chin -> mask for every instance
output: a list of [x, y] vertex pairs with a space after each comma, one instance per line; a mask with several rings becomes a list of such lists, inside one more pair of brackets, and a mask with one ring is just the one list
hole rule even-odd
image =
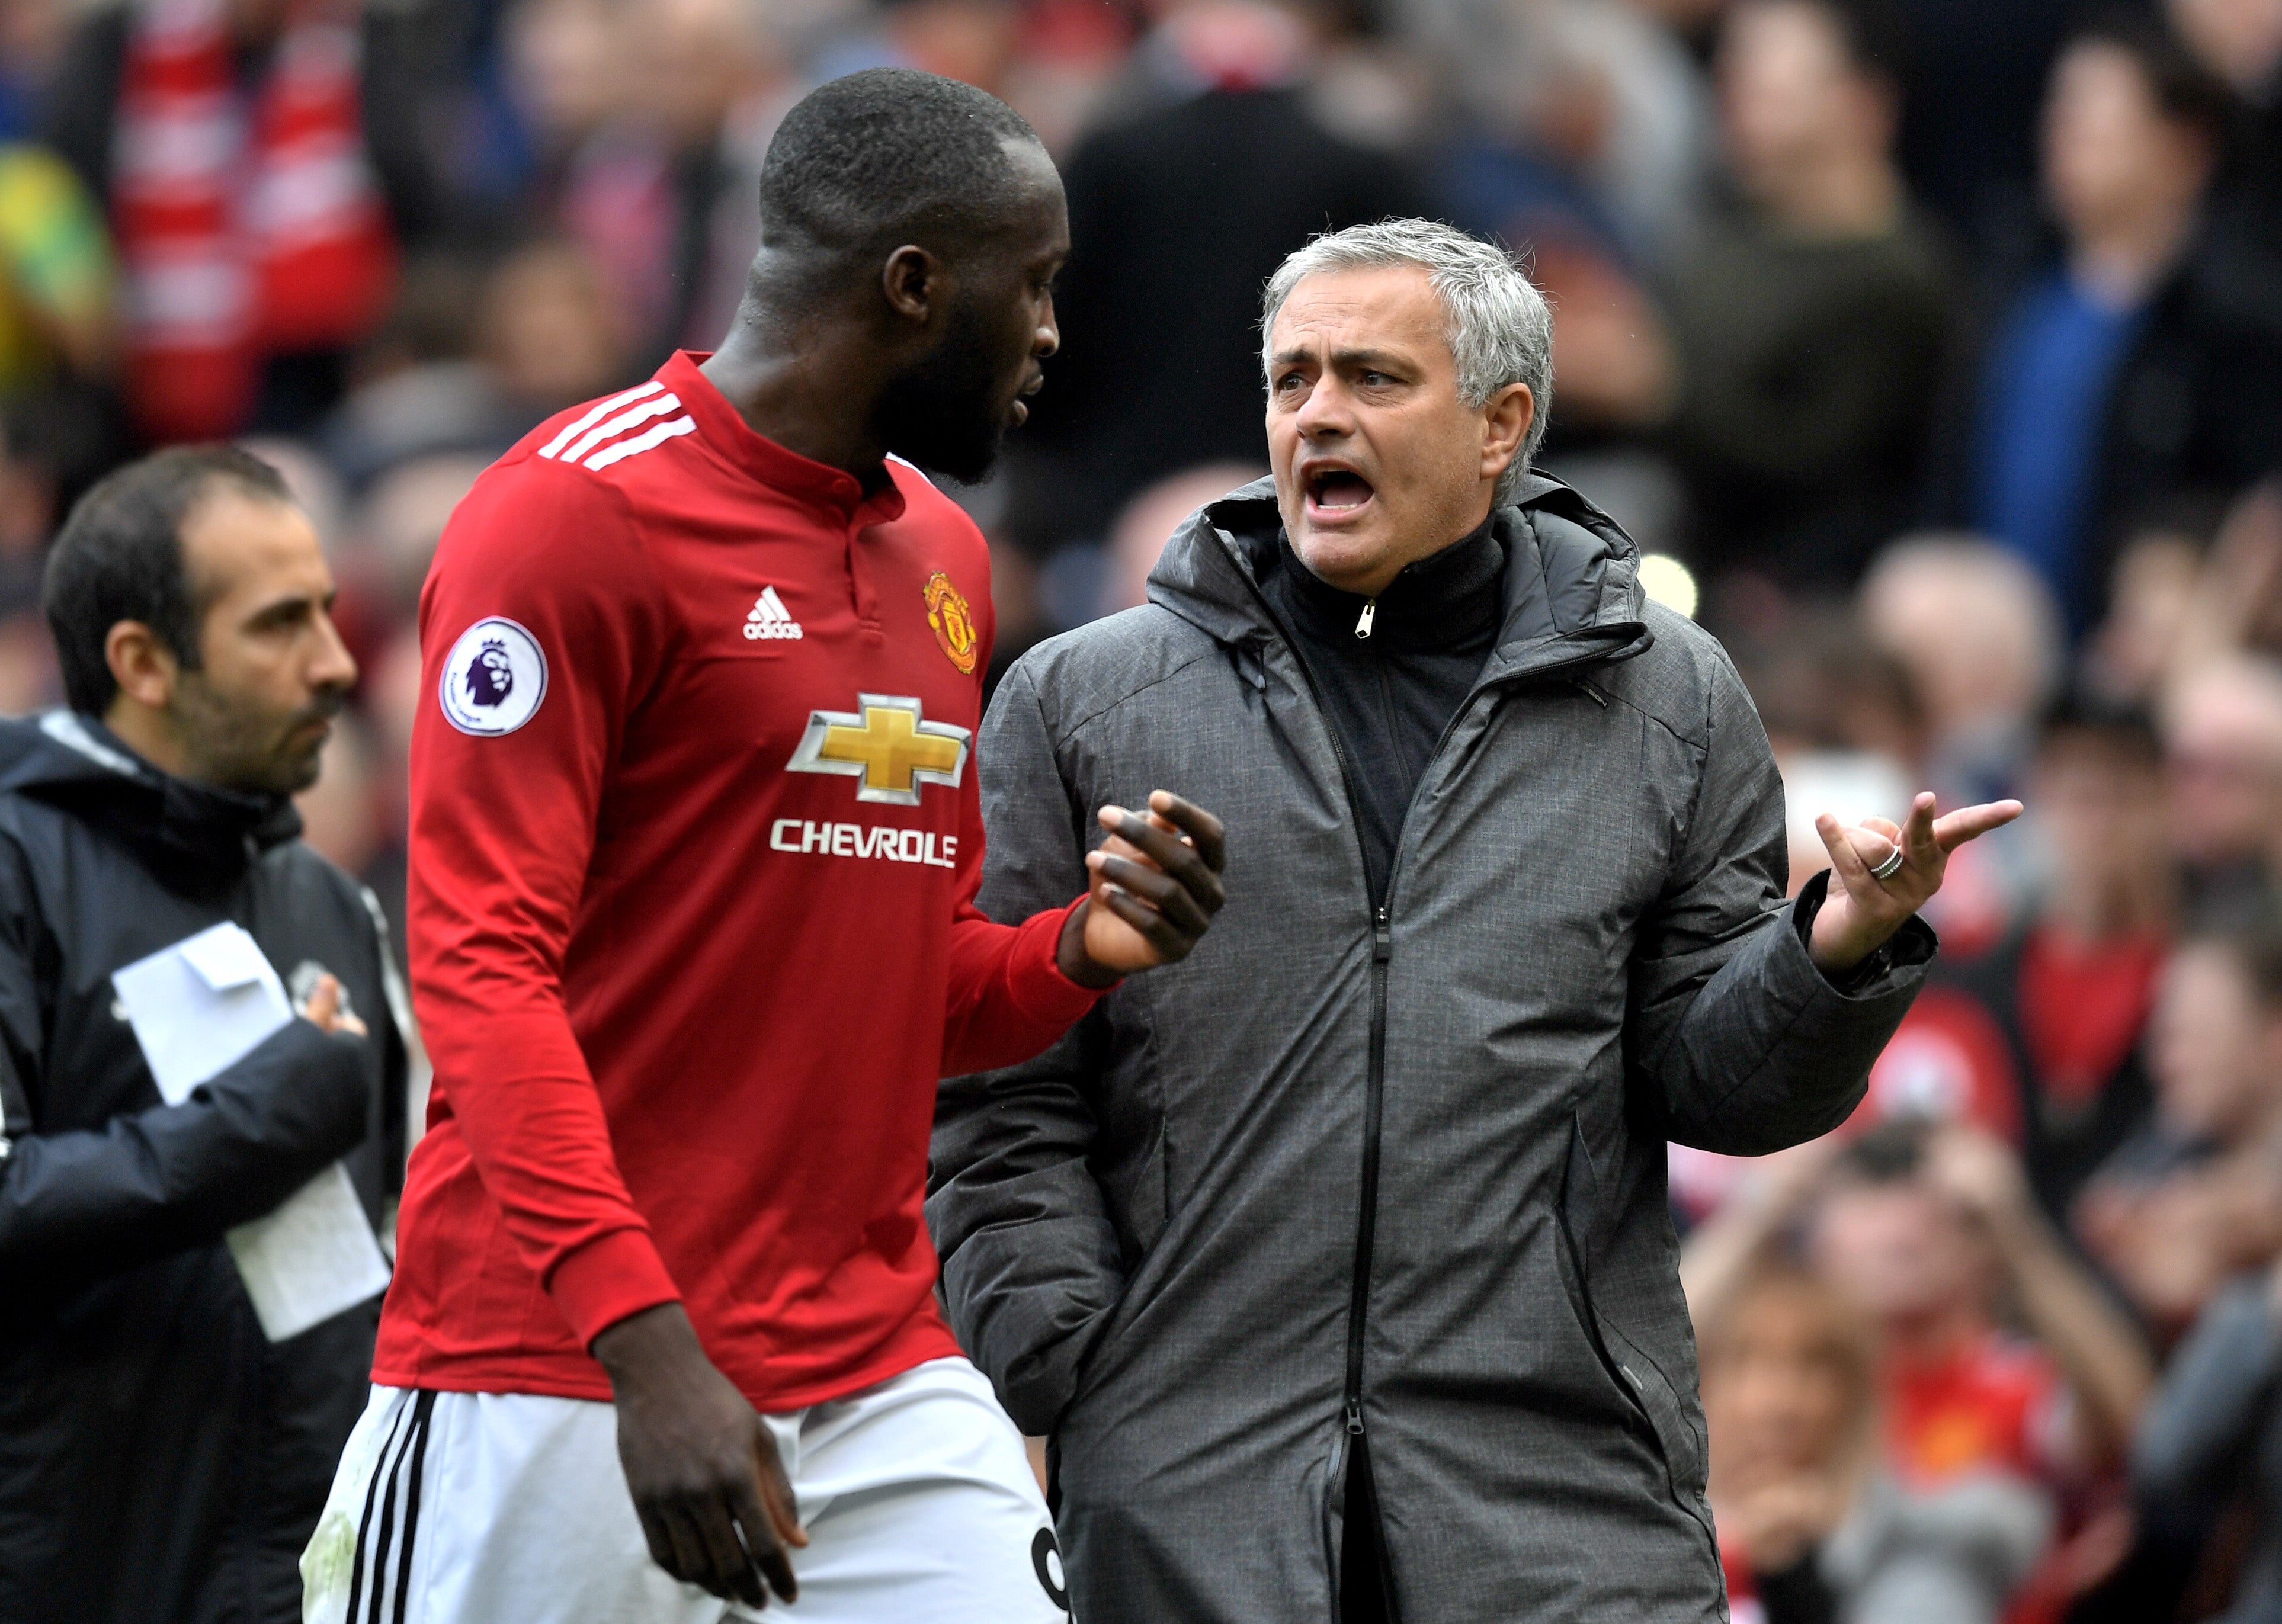
[[1336, 587], [1347, 579], [1370, 575], [1382, 562], [1387, 549], [1382, 537], [1302, 529], [1292, 536], [1294, 549], [1312, 573]]

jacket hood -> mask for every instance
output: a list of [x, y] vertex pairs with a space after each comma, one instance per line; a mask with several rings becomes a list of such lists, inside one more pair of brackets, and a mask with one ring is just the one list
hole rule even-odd
[[136, 848], [160, 878], [194, 885], [222, 884], [237, 878], [262, 853], [300, 834], [302, 820], [288, 797], [244, 794], [183, 780], [152, 767], [97, 720], [60, 708], [31, 719], [0, 721], [0, 793], [19, 794], [54, 807]]
[[[1560, 666], [1626, 659], [1646, 651], [1654, 640], [1644, 621], [1645, 599], [1637, 583], [1639, 550], [1619, 527], [1572, 488], [1549, 476], [1533, 474], [1524, 481], [1514, 503], [1497, 511], [1494, 529], [1508, 552], [1502, 587], [1505, 607], [1498, 641], [1479, 679], [1485, 684]], [[1268, 636], [1275, 628], [1259, 584], [1282, 526], [1272, 477], [1263, 477], [1198, 509], [1174, 534], [1148, 579], [1148, 598], [1222, 642], [1238, 645]]]

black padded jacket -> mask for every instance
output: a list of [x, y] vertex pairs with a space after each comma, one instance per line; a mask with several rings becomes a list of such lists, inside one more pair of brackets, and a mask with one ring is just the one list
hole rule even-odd
[[[159, 774], [88, 719], [60, 711], [33, 722], [0, 722], [0, 1619], [11, 1623], [283, 1624], [300, 1619], [298, 1562], [367, 1391], [378, 1299], [276, 1345], [266, 1342], [222, 1238], [226, 1229], [267, 1212], [332, 1162], [345, 1158], [370, 1218], [384, 1223], [401, 1164], [408, 1041], [378, 909], [358, 885], [303, 845], [290, 801], [234, 796]], [[226, 919], [246, 927], [298, 996], [324, 971], [336, 974], [370, 1037], [331, 1036], [297, 1020], [176, 1105], [164, 1105], [109, 979], [116, 969]]]

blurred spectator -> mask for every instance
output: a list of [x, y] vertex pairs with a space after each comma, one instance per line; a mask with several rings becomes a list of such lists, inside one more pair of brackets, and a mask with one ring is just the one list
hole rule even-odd
[[[1776, 599], [1765, 623], [1718, 612], [1716, 628], [1748, 684], [1780, 762], [1789, 773], [1790, 758], [1807, 751], [1860, 752], [1881, 756], [1906, 775], [1920, 764], [1927, 746], [1925, 713], [1908, 669], [1894, 654], [1869, 637], [1859, 618], [1846, 607], [1818, 600], [1797, 604]], [[1733, 590], [1719, 610], [1733, 609]], [[1884, 803], [1870, 798], [1865, 810]]]
[[2076, 1213], [2076, 1232], [2162, 1342], [2168, 1345], [2188, 1326], [2224, 1280], [2282, 1251], [2282, 936], [2267, 924], [2247, 930], [2192, 932], [2176, 947], [2164, 971], [2152, 1028], [2151, 1058], [2157, 1094], [2156, 1113], [2088, 1185]]
[[26, 402], [0, 408], [0, 716], [25, 715], [55, 703], [62, 695], [57, 659], [40, 610], [43, 550], [60, 504], [58, 484], [35, 408]]
[[1264, 465], [1232, 462], [1205, 465], [1162, 479], [1135, 496], [1119, 514], [1109, 533], [1106, 577], [1100, 611], [1105, 615], [1145, 604], [1147, 578], [1171, 535], [1196, 509], [1269, 474]]
[[1712, 1503], [1735, 1624], [1831, 1624], [1836, 1600], [1816, 1562], [1823, 1543], [1849, 1511], [1875, 1459], [1874, 1361], [1869, 1329], [1853, 1305], [1810, 1272], [1789, 1262], [1763, 1258], [1736, 1286], [1715, 1319], [1699, 1314], [1701, 1390], [1710, 1447], [1709, 1498]]
[[345, 572], [363, 590], [374, 592], [391, 617], [408, 618], [414, 613], [433, 555], [451, 513], [491, 460], [480, 453], [436, 452], [410, 459], [394, 467], [370, 487], [357, 509]]
[[1675, 380], [1674, 363], [1664, 321], [1612, 221], [1582, 187], [1516, 136], [1505, 136], [1493, 124], [1486, 134], [1471, 134], [1439, 158], [1439, 178], [1455, 222], [1479, 235], [1505, 243], [1525, 255], [1530, 274], [1556, 308], [1556, 370], [1561, 384], [1561, 414], [1548, 424], [1548, 437], [1556, 455], [1597, 445], [1607, 437], [1659, 425], [1671, 408]]
[[390, 318], [360, 362], [358, 383], [323, 429], [326, 452], [345, 477], [360, 485], [408, 458], [444, 452], [500, 452], [554, 411], [606, 393], [626, 379], [626, 360], [595, 268], [582, 249], [567, 241], [548, 240], [523, 244], [477, 277], [458, 259], [432, 261], [411, 267]]
[[[1535, 159], [1542, 188], [1566, 189], [1578, 213], [1607, 229], [1620, 256], [1642, 267], [1663, 265], [1686, 242], [1701, 210], [1710, 143], [1708, 101], [1698, 69], [1671, 34], [1640, 7], [1602, 0], [1409, 0], [1397, 11], [1406, 32], [1438, 60], [1469, 115], [1510, 151]], [[1532, 238], [1508, 237], [1517, 250]]]
[[1984, 253], [2006, 244], [2033, 211], [2035, 180], [2034, 142], [2038, 110], [2053, 59], [2084, 4], [2081, 0], [1896, 0], [1917, 50], [1908, 84], [1898, 150], [1913, 193], [1956, 233]]
[[2282, 664], [2263, 657], [2236, 655], [2217, 658], [2185, 674], [2166, 697], [2162, 715], [2170, 791], [2170, 831], [2173, 853], [2184, 864], [2189, 907], [2236, 914], [2263, 907], [2267, 896], [2270, 862], [2282, 826]]
[[2053, 68], [2041, 143], [2045, 195], [2061, 235], [2056, 250], [2025, 273], [2001, 303], [1978, 374], [1964, 502], [1976, 526], [2017, 551], [2046, 577], [2076, 631], [2096, 622], [2117, 545], [2116, 526], [2151, 501], [2193, 490], [2236, 491], [2271, 468], [2282, 445], [2282, 349], [2273, 307], [2282, 283], [2244, 286], [2232, 267], [2197, 251], [2197, 220], [2228, 115], [2225, 89], [2153, 22], [2121, 17], [2076, 35]]
[[1993, 951], [1944, 970], [1947, 985], [1972, 995], [1999, 1025], [2017, 1093], [2017, 1141], [2030, 1187], [2047, 1219], [2062, 1226], [2084, 1182], [2146, 1121], [2154, 1097], [2139, 1048], [2173, 917], [2175, 887], [2165, 838], [2166, 800], [2161, 749], [2151, 718], [2142, 710], [2109, 702], [2068, 698], [2045, 713], [2024, 787], [2041, 869], [2030, 913]]
[[2225, 79], [2239, 96], [2253, 103], [2269, 103], [2277, 87], [2277, 73], [2282, 73], [2282, 6], [2272, 0], [2168, 0], [2166, 11], [2182, 39], [2214, 73]]
[[1300, 91], [1311, 65], [1307, 32], [1292, 13], [1259, 0], [1187, 0], [1138, 51], [1157, 104], [1089, 138], [1065, 168], [1074, 251], [1057, 289], [1063, 344], [1026, 429], [1009, 443], [1013, 535], [1039, 555], [1073, 540], [1101, 537], [1129, 497], [1163, 475], [1202, 462], [1259, 458], [1264, 445], [1258, 328], [1260, 288], [1284, 256], [1316, 232], [1426, 210], [1411, 182], [1388, 157], [1332, 135], [1314, 120]]
[[767, 8], [753, 0], [524, 0], [509, 21], [510, 77], [531, 124], [540, 166], [530, 221], [542, 234], [563, 233], [582, 246], [600, 277], [613, 344], [645, 373], [678, 345], [710, 346], [728, 327], [759, 235], [755, 194], [759, 163], [778, 117], [797, 94]]
[[2282, 477], [2266, 479], [2242, 494], [2226, 508], [2205, 556], [2193, 594], [2172, 646], [2169, 677], [2181, 681], [2205, 660], [2238, 651], [2282, 656]]
[[2059, 681], [2062, 669], [2058, 620], [2050, 596], [2036, 576], [2011, 556], [1975, 537], [1934, 534], [1903, 538], [1883, 551], [1863, 583], [1859, 602], [1869, 637], [1901, 661], [1925, 709], [1929, 733], [1929, 780], [1948, 802], [1968, 802], [2014, 793], [2016, 773], [2039, 710]]
[[112, 360], [113, 267], [108, 236], [96, 205], [68, 166], [41, 148], [0, 143], [0, 399], [26, 398], [53, 386], [66, 374], [90, 380], [106, 375]]
[[1716, 28], [1729, 0], [1626, 0], [1632, 8], [1661, 22], [1692, 56], [1707, 60], [1715, 47]]
[[433, 221], [433, 184], [407, 97], [396, 94], [414, 19], [393, 7], [359, 8], [349, 0], [185, 0], [174, 5], [105, 7], [85, 17], [49, 88], [42, 135], [105, 203], [127, 282], [127, 392], [139, 426], [155, 439], [214, 438], [251, 427], [299, 429], [339, 396], [349, 353], [385, 308], [400, 232], [412, 236]]
[[1682, 370], [1675, 442], [1690, 483], [1699, 562], [1709, 570], [1757, 565], [1790, 584], [1851, 584], [1874, 546], [1898, 528], [1917, 498], [1951, 318], [1950, 273], [1929, 228], [1910, 206], [1891, 157], [1903, 41], [1882, 0], [1745, 0], [1727, 13], [1718, 58], [1722, 128], [1740, 197], [1682, 264], [1672, 283], [1672, 316]]
[[2108, 584], [2107, 615], [2082, 649], [2081, 675], [2090, 690], [2111, 700], [2152, 706], [2178, 666], [2185, 650], [2200, 638], [2211, 634], [2209, 606], [2200, 601], [2205, 583], [2204, 560], [2216, 523], [2208, 502], [2190, 499], [2167, 505], [2131, 527], [2119, 548]]
[[[477, 354], [516, 437], [555, 411], [608, 391], [627, 375], [627, 358], [615, 344], [602, 288], [591, 260], [567, 243], [546, 242], [528, 245], [502, 259], [485, 280], [477, 312]], [[709, 344], [727, 329], [726, 321], [705, 339]]]
[[2171, 1365], [2146, 1415], [2132, 1452], [2133, 1482], [2144, 1504], [2198, 1515], [2208, 1524], [2236, 1507], [2247, 1512], [2247, 1550], [2228, 1590], [2232, 1598], [2220, 1624], [2264, 1624], [2282, 1615], [2282, 1260], [2240, 1277], [2213, 1295]]
[[0, 143], [15, 141], [31, 133], [45, 82], [66, 42], [74, 7], [70, 0], [0, 0]]
[[2166, 11], [2185, 43], [2234, 92], [2237, 105], [2210, 191], [2210, 234], [2223, 252], [2265, 261], [2262, 268], [2270, 287], [2282, 251], [2282, 6], [2274, 0], [2169, 0]]
[[[1999, 1141], [1972, 1130], [1902, 1121], [1883, 1125], [1834, 1148], [1828, 1140], [1786, 1155], [1757, 1192], [1695, 1230], [1683, 1251], [1682, 1279], [1698, 1325], [1720, 1323], [1754, 1270], [1795, 1230], [1815, 1275], [1856, 1303], [1874, 1326], [1881, 1430], [1877, 1470], [1820, 1549], [1818, 1573], [1840, 1599], [1839, 1615], [1860, 1624], [1993, 1624], [2013, 1606], [2055, 1588], [2070, 1594], [2095, 1581], [2122, 1552], [2114, 1516], [2065, 1515], [2099, 1471], [2119, 1461], [2153, 1378], [2144, 1346], [2038, 1215], [2015, 1161]], [[2033, 1342], [2001, 1329], [2000, 1303], [2010, 1302]], [[2081, 1529], [2055, 1548], [2053, 1535], [2075, 1524]]]
[[1549, 421], [1541, 460], [1587, 479], [1598, 503], [1620, 515], [1644, 545], [1670, 546], [1680, 534], [1682, 500], [1666, 468], [1638, 449], [1642, 432], [1660, 426], [1671, 411], [1677, 376], [1669, 334], [1648, 283], [1689, 237], [1700, 213], [1711, 120], [1701, 73], [1660, 27], [1626, 5], [1564, 0], [1424, 0], [1408, 9], [1414, 26], [1448, 67], [1465, 121], [1435, 160], [1436, 179], [1454, 222], [1518, 251], [1556, 311], [1555, 360], [1562, 405]]

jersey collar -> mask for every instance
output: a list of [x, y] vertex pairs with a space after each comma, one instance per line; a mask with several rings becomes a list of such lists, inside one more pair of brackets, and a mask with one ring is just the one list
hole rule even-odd
[[754, 430], [700, 369], [711, 352], [677, 351], [655, 375], [658, 382], [674, 392], [698, 425], [702, 439], [733, 466], [771, 490], [819, 509], [842, 525], [857, 529], [900, 519], [905, 508], [904, 497], [891, 470], [880, 487], [867, 496], [859, 479], [846, 471], [802, 456]]

